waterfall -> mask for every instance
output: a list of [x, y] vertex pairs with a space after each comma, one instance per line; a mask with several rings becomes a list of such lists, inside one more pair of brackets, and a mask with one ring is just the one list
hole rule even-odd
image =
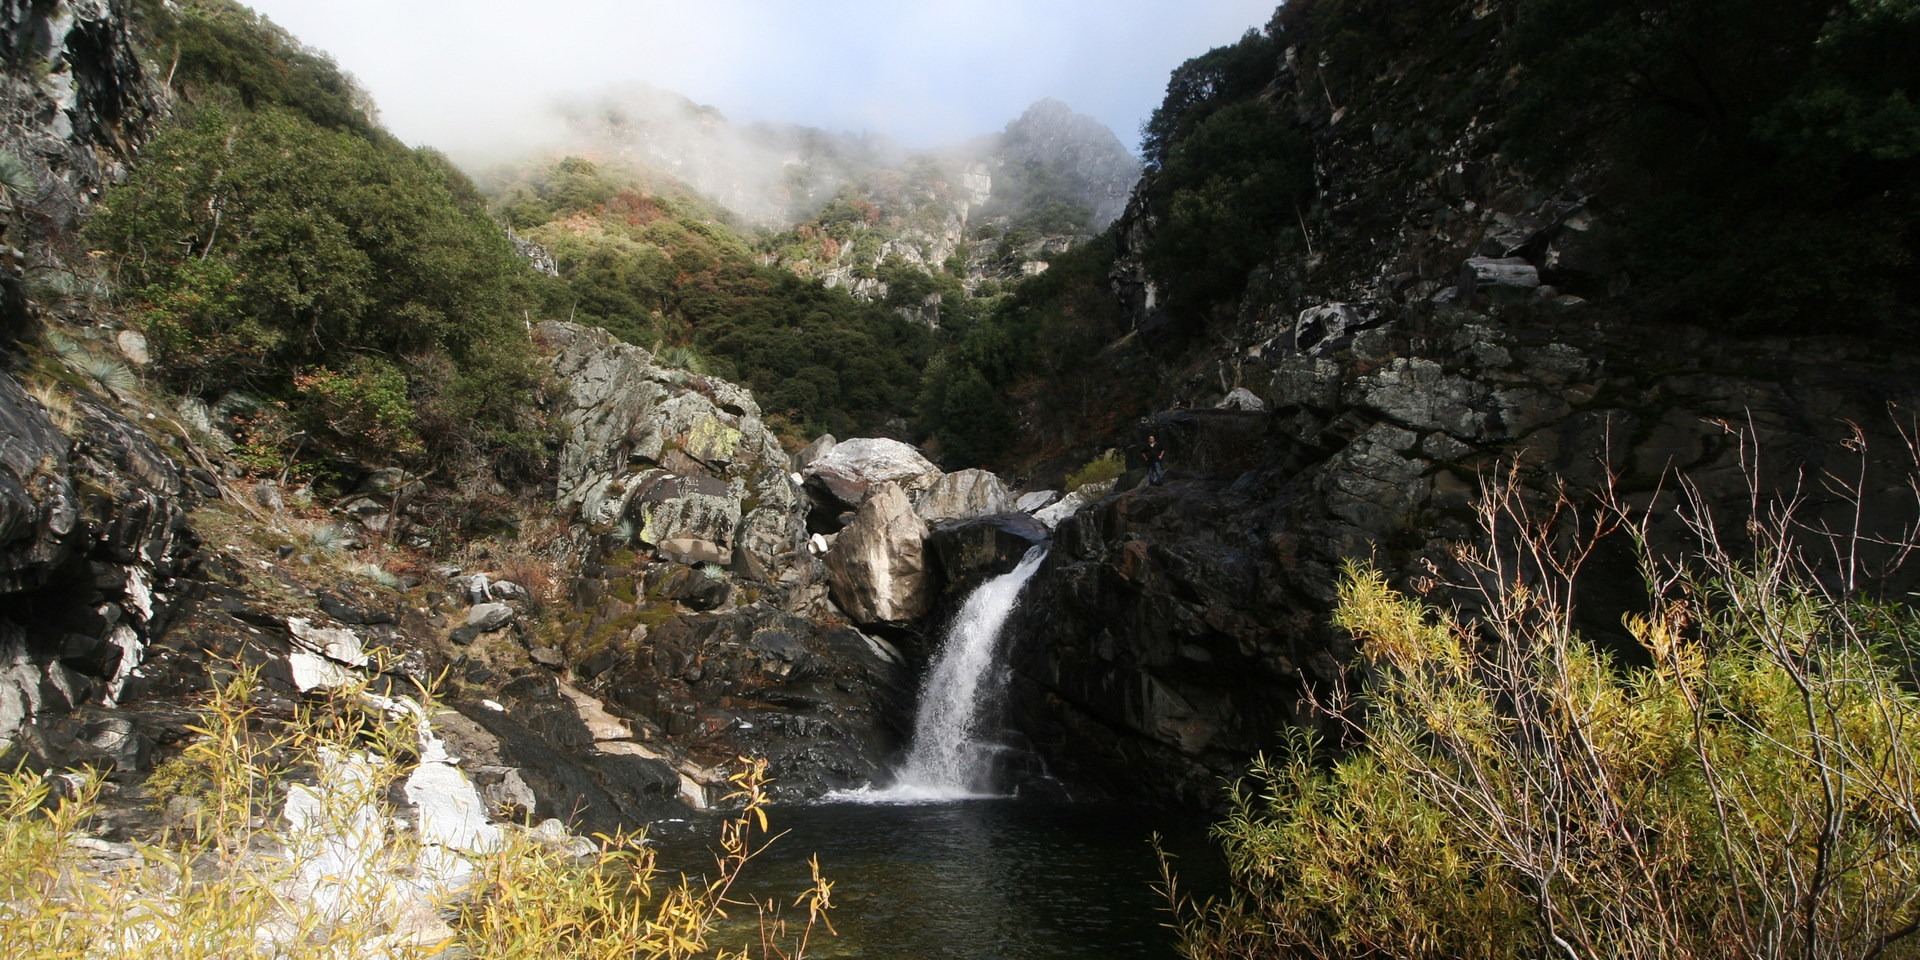
[[908, 802], [941, 800], [992, 795], [992, 758], [997, 746], [980, 738], [992, 732], [981, 728], [989, 707], [997, 701], [1005, 683], [1004, 665], [999, 661], [1000, 631], [1018, 602], [1020, 592], [1046, 558], [1045, 546], [1032, 547], [1014, 570], [983, 583], [968, 598], [957, 617], [950, 624], [923, 683], [910, 752], [891, 786], [879, 789], [867, 788], [838, 795], [838, 799], [872, 802]]

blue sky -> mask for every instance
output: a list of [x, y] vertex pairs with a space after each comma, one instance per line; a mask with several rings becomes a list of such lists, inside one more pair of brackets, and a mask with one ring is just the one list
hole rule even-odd
[[333, 58], [375, 96], [387, 127], [408, 143], [437, 146], [458, 156], [507, 150], [536, 137], [537, 120], [556, 99], [639, 82], [675, 91], [718, 108], [731, 119], [796, 122], [837, 131], [883, 133], [914, 146], [931, 146], [998, 129], [1038, 98], [1052, 96], [1109, 124], [1124, 143], [1137, 148], [1138, 129], [1163, 95], [1168, 73], [1183, 61], [1266, 23], [1276, 0], [972, 0], [968, 2], [708, 0], [547, 0], [254, 0], [250, 5]]

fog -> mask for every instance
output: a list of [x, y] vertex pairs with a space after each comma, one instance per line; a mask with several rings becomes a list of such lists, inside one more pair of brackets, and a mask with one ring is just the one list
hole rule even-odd
[[435, 146], [470, 167], [560, 141], [596, 102], [634, 102], [636, 91], [671, 91], [715, 109], [736, 127], [756, 123], [802, 125], [920, 148], [937, 146], [998, 130], [1036, 100], [1052, 96], [1108, 125], [1131, 148], [1175, 65], [1264, 24], [1274, 10], [1273, 0], [980, 0], [921, 2], [834, 0], [802, 4], [760, 0], [562, 0], [538, 5], [498, 0], [257, 0], [251, 5], [313, 47], [327, 52], [374, 96], [388, 129], [411, 144]]

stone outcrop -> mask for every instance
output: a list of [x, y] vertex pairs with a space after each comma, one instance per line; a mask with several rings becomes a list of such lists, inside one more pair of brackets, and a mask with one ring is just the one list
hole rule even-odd
[[137, 678], [147, 647], [163, 634], [182, 602], [196, 592], [197, 538], [187, 526], [186, 513], [196, 499], [183, 469], [146, 432], [106, 404], [84, 393], [65, 400], [75, 441], [58, 430], [45, 409], [7, 374], [0, 375], [0, 505], [0, 664], [0, 752], [36, 717], [64, 714], [82, 705], [116, 702]]
[[918, 619], [930, 610], [932, 595], [924, 554], [928, 527], [914, 511], [905, 489], [892, 482], [883, 482], [867, 496], [850, 524], [840, 532], [826, 558], [827, 575], [835, 602], [858, 624], [900, 624]]
[[724, 783], [715, 776], [744, 755], [767, 758], [774, 796], [785, 799], [815, 798], [831, 790], [852, 788], [875, 780], [907, 737], [902, 725], [909, 695], [907, 667], [890, 645], [848, 627], [830, 627], [756, 604], [725, 612], [678, 615], [621, 642], [583, 669], [593, 670], [590, 687], [605, 693], [608, 707], [629, 718], [643, 742], [670, 744], [684, 771], [712, 770], [709, 801], [719, 801]]
[[932, 528], [925, 548], [932, 559], [931, 568], [949, 606], [992, 577], [1012, 570], [1033, 546], [1046, 542], [1050, 536], [1048, 528], [1029, 515], [1022, 513], [1006, 513], [998, 515], [939, 523]]
[[590, 525], [649, 548], [671, 543], [674, 555], [728, 565], [737, 547], [749, 553], [759, 568], [777, 574], [791, 563], [804, 537], [797, 510], [798, 492], [788, 477], [787, 456], [760, 418], [760, 410], [747, 391], [731, 383], [660, 366], [646, 350], [617, 341], [603, 331], [551, 321], [540, 326], [539, 336], [555, 350], [554, 369], [568, 383], [556, 496]]
[[813, 496], [816, 507], [836, 512], [858, 508], [877, 486], [889, 483], [896, 485], [910, 498], [917, 498], [935, 485], [942, 475], [941, 470], [911, 445], [887, 438], [855, 438], [838, 442], [824, 455], [807, 464], [801, 471], [808, 493]]
[[30, 263], [49, 267], [62, 259], [64, 238], [103, 189], [124, 176], [127, 165], [165, 109], [164, 94], [136, 57], [130, 25], [111, 0], [54, 0], [44, 3], [13, 0], [0, 6], [0, 104], [0, 147], [21, 159], [33, 173], [37, 188], [15, 199], [16, 206], [0, 215], [36, 226], [34, 230], [8, 229], [4, 240], [26, 251]]

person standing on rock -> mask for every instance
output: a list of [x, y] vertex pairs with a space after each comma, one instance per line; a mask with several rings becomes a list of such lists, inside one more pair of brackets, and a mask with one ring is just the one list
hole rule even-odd
[[1146, 463], [1148, 472], [1148, 481], [1151, 485], [1158, 486], [1163, 484], [1165, 479], [1165, 470], [1164, 466], [1165, 448], [1159, 444], [1155, 435], [1149, 433], [1143, 452], [1143, 457]]

